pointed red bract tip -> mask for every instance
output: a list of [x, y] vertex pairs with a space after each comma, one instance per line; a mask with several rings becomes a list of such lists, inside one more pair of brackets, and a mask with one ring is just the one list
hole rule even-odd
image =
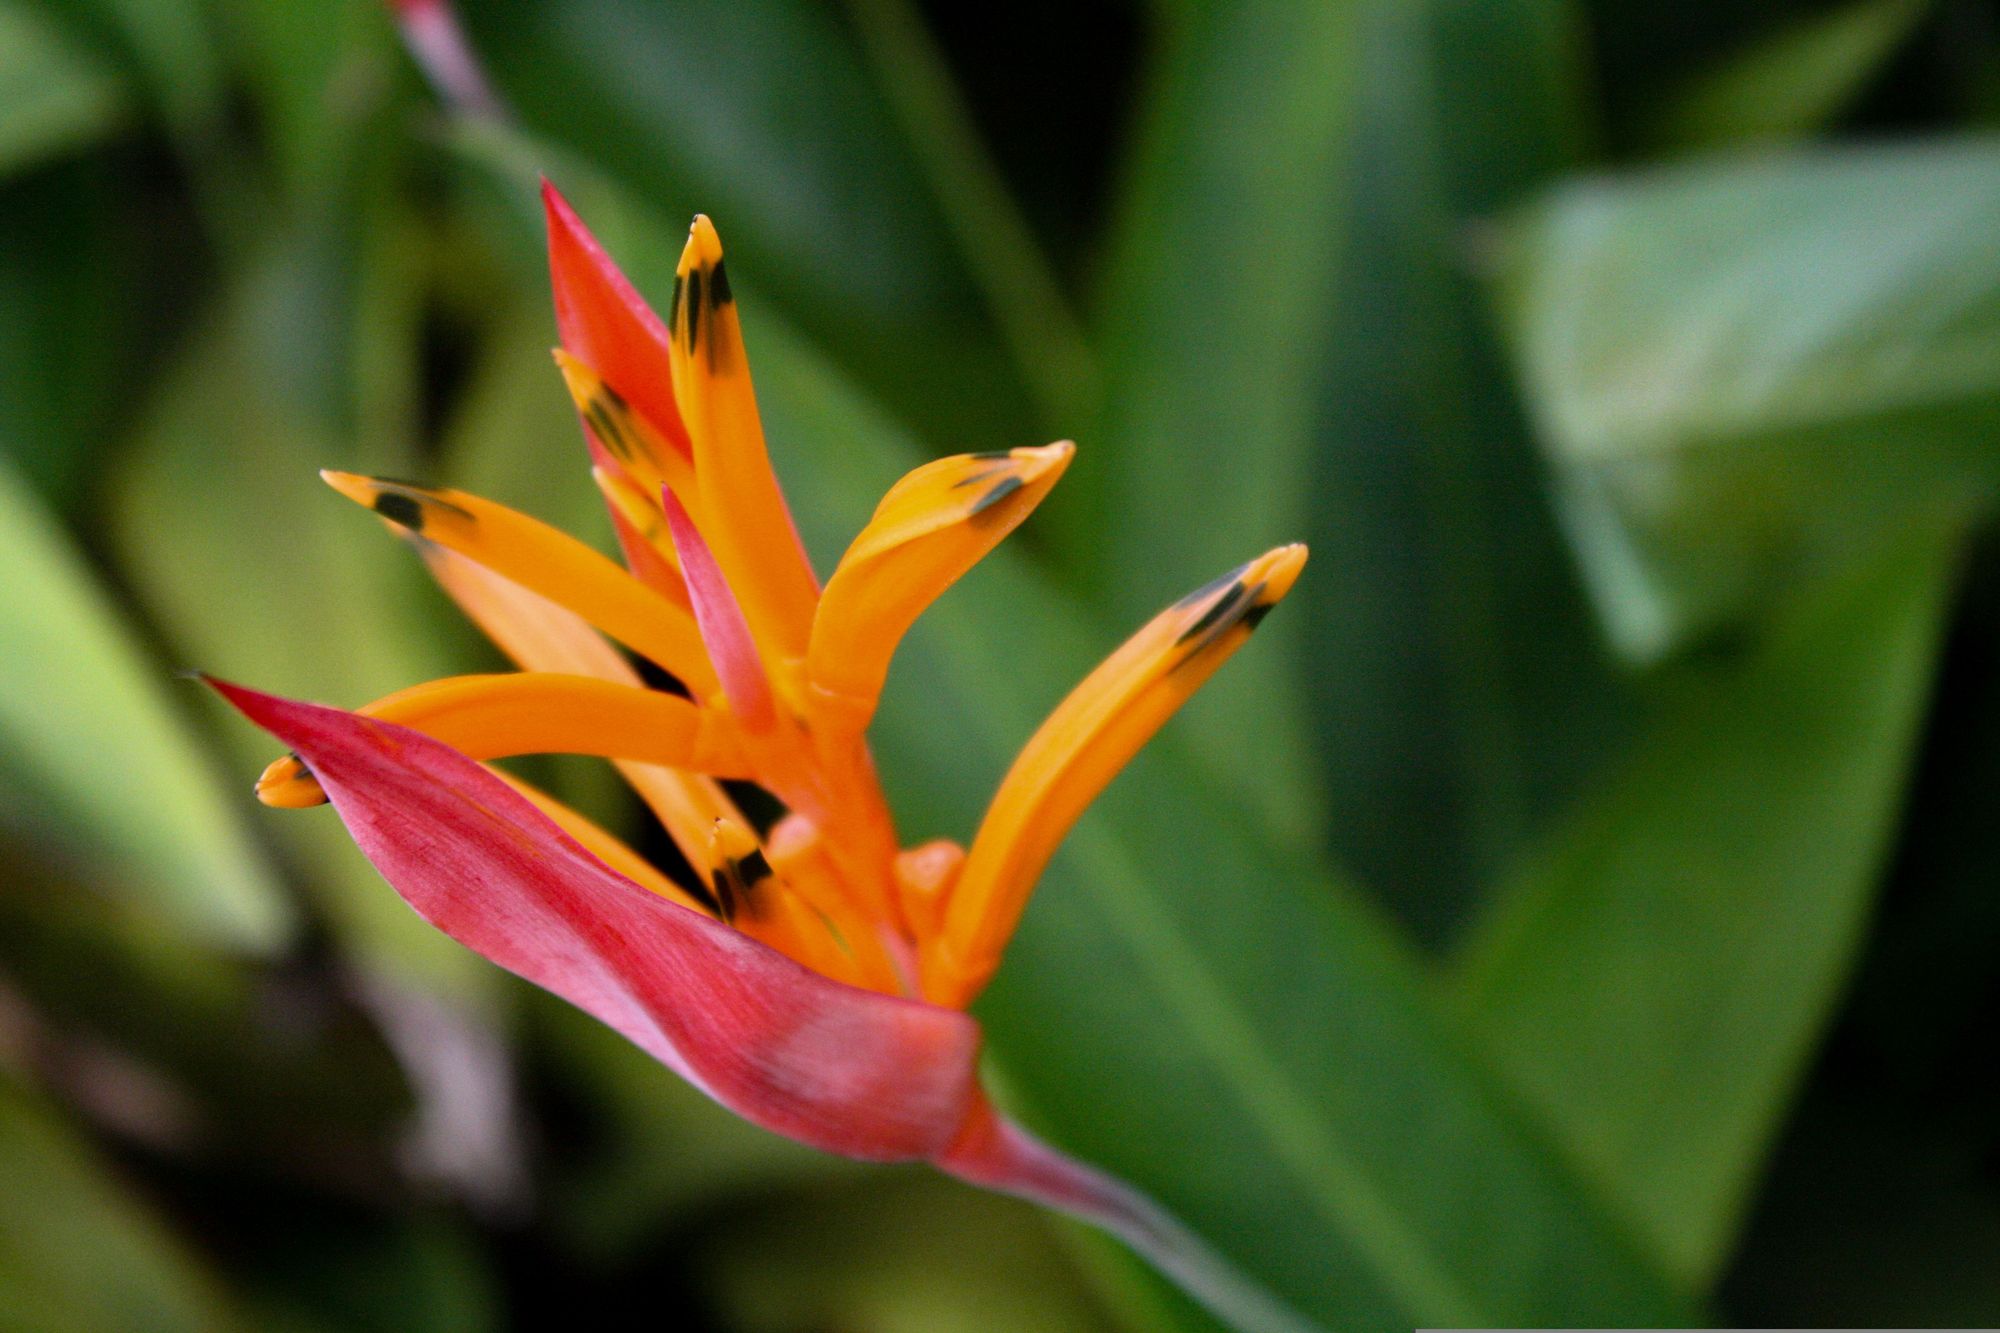
[[303, 759], [365, 855], [418, 914], [474, 951], [597, 1017], [743, 1118], [811, 1146], [869, 1160], [932, 1159], [954, 1142], [974, 1100], [979, 1028], [967, 1014], [833, 982], [704, 914], [684, 908], [611, 871], [497, 776], [463, 755], [413, 730], [339, 710], [293, 701], [211, 679], [212, 688]]
[[614, 263], [557, 188], [544, 177], [542, 191], [547, 227], [551, 278], [559, 336], [566, 351], [588, 365], [640, 412], [669, 444], [685, 455], [691, 454], [688, 437], [673, 395], [669, 330]]

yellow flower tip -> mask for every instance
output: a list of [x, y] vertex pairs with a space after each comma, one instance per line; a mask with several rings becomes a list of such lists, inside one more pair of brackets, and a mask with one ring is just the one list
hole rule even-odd
[[974, 519], [992, 522], [1005, 513], [1016, 521], [1037, 503], [1060, 478], [1074, 456], [1075, 445], [1068, 441], [1060, 441], [1045, 446], [1021, 447], [1006, 451], [997, 467], [970, 476], [957, 484], [963, 486], [972, 481], [983, 481], [968, 514]]
[[560, 346], [550, 349], [575, 407], [601, 435], [610, 436], [604, 442], [622, 455], [630, 452], [618, 447], [624, 443], [622, 427], [634, 416], [632, 408], [599, 372]]
[[889, 536], [900, 542], [940, 525], [957, 522], [967, 517], [998, 516], [995, 510], [1021, 518], [1032, 505], [1020, 505], [1020, 501], [1038, 501], [1060, 478], [1074, 454], [1074, 444], [1062, 441], [1048, 445], [952, 456], [935, 460], [901, 477], [879, 503], [866, 540]]
[[469, 521], [471, 516], [464, 509], [430, 488], [391, 479], [323, 469], [320, 473], [321, 479], [344, 496], [368, 508], [390, 523], [413, 534], [422, 534], [429, 521], [446, 517]]
[[652, 491], [664, 483], [690, 495], [695, 489], [686, 446], [674, 444], [651, 419], [633, 405], [619, 390], [594, 368], [559, 346], [551, 351], [576, 411], [588, 427], [591, 437], [641, 489]]
[[1009, 451], [1011, 458], [1020, 465], [1019, 474], [1024, 482], [1032, 482], [1052, 473], [1058, 476], [1067, 468], [1075, 453], [1076, 447], [1073, 441], [1061, 440], [1042, 446], [1016, 448]]
[[349, 498], [365, 504], [368, 500], [368, 478], [357, 474], [348, 473], [332, 469], [320, 469], [318, 474], [323, 481], [337, 491]]
[[696, 214], [691, 221], [689, 238], [676, 272], [683, 277], [692, 269], [711, 267], [723, 259], [723, 249], [716, 229], [706, 214]]
[[708, 847], [709, 889], [716, 902], [718, 913], [724, 921], [733, 921], [740, 915], [756, 918], [768, 915], [773, 905], [766, 887], [773, 878], [774, 871], [757, 837], [747, 826], [725, 816], [713, 820]]
[[296, 755], [286, 755], [268, 765], [257, 780], [255, 791], [257, 799], [266, 806], [285, 809], [311, 808], [326, 803], [327, 798], [323, 790]]
[[[745, 402], [716, 402], [714, 397], [732, 383], [738, 392], [747, 387], [747, 369], [735, 320], [734, 299], [719, 237], [706, 217], [697, 214], [677, 269], [667, 322], [681, 358], [676, 361], [675, 390], [691, 432], [699, 443], [706, 432], [719, 432], [718, 439], [754, 421], [754, 407]], [[761, 454], [761, 426], [757, 443]]]
[[551, 355], [564, 379], [572, 398], [579, 408], [591, 398], [602, 381], [599, 375], [561, 346], [551, 348]]
[[1184, 597], [1156, 619], [1133, 642], [1140, 642], [1155, 634], [1170, 634], [1172, 650], [1181, 650], [1171, 664], [1176, 670], [1198, 660], [1207, 662], [1210, 670], [1242, 644], [1268, 613], [1289, 592], [1306, 564], [1307, 547], [1297, 543], [1275, 548]]
[[1307, 563], [1310, 551], [1304, 543], [1293, 543], [1273, 549], [1253, 562], [1245, 573], [1246, 582], [1263, 584], [1259, 604], [1264, 607], [1273, 606], [1288, 594]]

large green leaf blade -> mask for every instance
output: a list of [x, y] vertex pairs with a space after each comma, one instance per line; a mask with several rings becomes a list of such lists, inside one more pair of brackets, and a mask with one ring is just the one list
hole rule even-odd
[[1500, 303], [1541, 440], [1556, 474], [1566, 525], [1611, 638], [1629, 657], [1652, 661], [1697, 637], [1739, 624], [1780, 587], [1840, 556], [1943, 492], [1990, 486], [2000, 457], [2000, 256], [1989, 236], [2000, 203], [2000, 144], [1975, 139], [1866, 149], [1818, 150], [1571, 185], [1513, 225], [1503, 248]]
[[[1625, 1248], [1476, 1075], [1431, 1007], [1420, 968], [1348, 890], [1273, 848], [1231, 796], [1205, 781], [1171, 740], [1141, 758], [1071, 837], [982, 1009], [1011, 1090], [1060, 1141], [1149, 1189], [1248, 1270], [1330, 1328], [1684, 1318], [1685, 1314], [1634, 1252]], [[966, 834], [1005, 761], [1043, 711], [1114, 642], [1003, 549], [918, 626], [895, 671], [877, 735], [907, 838]], [[761, 397], [774, 433], [793, 442], [780, 461], [795, 492], [817, 501], [800, 519], [821, 544], [853, 523], [916, 451], [810, 356], [763, 324], [753, 325]], [[1033, 643], [1035, 671], [1022, 670], [1022, 645]], [[1281, 1232], [1260, 1223], [1273, 1214], [1289, 1219]]]
[[1929, 0], [1854, 0], [1829, 14], [1815, 14], [1753, 44], [1691, 83], [1663, 106], [1649, 136], [1656, 147], [1672, 150], [1788, 140], [1819, 130], [1864, 90], [1930, 9]]
[[[1167, 24], [1112, 237], [1100, 305], [1105, 410], [1051, 512], [1079, 582], [1097, 581], [1105, 603], [1129, 619], [1148, 613], [1170, 587], [1191, 587], [1263, 550], [1303, 535], [1313, 386], [1322, 352], [1344, 206], [1341, 189], [1351, 142], [1363, 3], [1198, 5]], [[1275, 628], [1262, 654], [1215, 688], [1216, 702], [1193, 726], [1202, 755], [1256, 797], [1256, 811], [1295, 836], [1314, 837], [1322, 818], [1296, 686], [1283, 668], [1297, 629]]]
[[0, 578], [8, 590], [0, 602], [0, 778], [10, 790], [6, 821], [59, 846], [98, 872], [98, 882], [199, 939], [256, 951], [275, 949], [290, 932], [290, 912], [266, 865], [221, 796], [218, 773], [164, 697], [168, 671], [147, 657], [67, 539], [8, 471], [0, 468]]
[[96, 39], [100, 49], [122, 59], [184, 147], [198, 157], [209, 147], [201, 141], [215, 131], [227, 97], [222, 65], [217, 53], [213, 26], [201, 0], [40, 0]]
[[[272, 328], [283, 301], [259, 285], [206, 319], [150, 404], [136, 440], [113, 474], [110, 536], [139, 598], [186, 661], [204, 670], [334, 704], [352, 706], [453, 669], [439, 627], [458, 623], [442, 596], [427, 591], [418, 560], [365, 514], [324, 488], [316, 469], [355, 461], [355, 450], [291, 392], [277, 362], [296, 344]], [[329, 811], [257, 811], [323, 896], [321, 901], [355, 955], [385, 975], [470, 998], [490, 995], [494, 979], [484, 965], [411, 915], [352, 848]], [[252, 803], [248, 784], [271, 757], [267, 741], [248, 728], [221, 724], [244, 783], [242, 801]], [[205, 703], [220, 725], [224, 709]]]
[[1010, 447], [1034, 436], [1031, 397], [1005, 354], [987, 308], [888, 102], [875, 87], [836, 6], [790, 0], [703, 0], [660, 6], [637, 0], [497, 0], [461, 9], [468, 30], [526, 128], [594, 162], [668, 214], [712, 214], [736, 269], [757, 273], [771, 300], [879, 397], [946, 448]]
[[1298, 590], [1303, 680], [1329, 793], [1326, 841], [1428, 941], [1445, 939], [1465, 917], [1467, 903], [1549, 817], [1621, 732], [1628, 701], [1614, 679], [1555, 524], [1540, 470], [1471, 270], [1471, 241], [1484, 220], [1575, 162], [1588, 138], [1578, 16], [1561, 0], [1513, 0], [1476, 6], [1440, 3], [1380, 5], [1368, 12], [1355, 156], [1344, 183], [1351, 207], [1316, 394], [1305, 531], [1315, 565]]
[[1500, 1070], [1678, 1274], [1694, 1284], [1712, 1279], [1734, 1232], [1764, 1150], [1857, 950], [1925, 707], [1963, 520], [1932, 515], [1797, 600], [1750, 655], [1700, 685], [1519, 877], [1462, 961], [1457, 996], [1466, 1021]]
[[111, 1333], [138, 1328], [170, 1333], [212, 1333], [237, 1326], [213, 1281], [154, 1217], [141, 1207], [98, 1156], [40, 1100], [0, 1074], [0, 1197], [0, 1292], [6, 1293], [0, 1324], [27, 1333]]
[[135, 280], [183, 253], [159, 235], [172, 227], [170, 211], [133, 206], [128, 190], [107, 161], [86, 158], [61, 162], [7, 183], [0, 205], [0, 453], [61, 516], [76, 514], [107, 436], [129, 411], [156, 312], [182, 295], [171, 282], [149, 281], [146, 300], [134, 301]]
[[54, 25], [33, 10], [13, 3], [0, 6], [0, 175], [6, 175], [94, 142], [122, 124], [127, 112], [125, 91], [116, 76]]

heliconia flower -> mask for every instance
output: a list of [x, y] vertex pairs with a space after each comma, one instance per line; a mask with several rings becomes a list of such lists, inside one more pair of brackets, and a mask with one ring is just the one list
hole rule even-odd
[[[562, 370], [625, 558], [623, 566], [528, 516], [459, 491], [333, 472], [326, 481], [406, 533], [445, 589], [521, 670], [431, 681], [348, 712], [215, 683], [236, 706], [292, 750], [265, 770], [257, 791], [272, 806], [333, 804], [363, 852], [419, 914], [470, 948], [596, 1016], [745, 1119], [821, 1149], [872, 1160], [924, 1160], [965, 1179], [1066, 1210], [1113, 1230], [1232, 1321], [1265, 1329], [1302, 1327], [1134, 1190], [1034, 1139], [995, 1110], [977, 1080], [980, 1027], [964, 1010], [991, 978], [1046, 862], [1090, 801], [1290, 589], [1306, 560], [1303, 546], [1276, 548], [1166, 608], [1081, 683], [1031, 739], [1003, 780], [968, 850], [948, 841], [902, 846], [864, 739], [898, 642], [924, 608], [1029, 515], [1072, 460], [1070, 443], [944, 458], [918, 468], [892, 487], [822, 588], [800, 543], [769, 463], [721, 244], [707, 218], [695, 219], [665, 323], [645, 304], [554, 189], [544, 187]], [[488, 762], [536, 752], [612, 759], [696, 872], [674, 881], [604, 829]], [[722, 779], [755, 782], [786, 810], [767, 830], [739, 810]], [[679, 688], [649, 686], [613, 642], [670, 676]]]

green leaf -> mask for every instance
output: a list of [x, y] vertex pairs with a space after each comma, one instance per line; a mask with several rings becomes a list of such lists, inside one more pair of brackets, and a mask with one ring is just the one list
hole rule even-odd
[[237, 1326], [212, 1282], [161, 1224], [135, 1201], [102, 1160], [39, 1100], [0, 1074], [0, 1196], [0, 1291], [6, 1294], [0, 1322], [22, 1333], [110, 1333], [134, 1329], [210, 1333]]
[[[0, 205], [0, 452], [59, 514], [76, 513], [107, 432], [129, 411], [136, 394], [140, 357], [158, 308], [182, 296], [179, 284], [160, 275], [156, 265], [172, 266], [184, 253], [169, 240], [177, 217], [172, 211], [134, 206], [129, 189], [108, 162], [84, 158], [54, 164], [7, 183]], [[135, 300], [142, 276], [145, 297]]]
[[[1078, 461], [1051, 513], [1077, 580], [1098, 580], [1107, 604], [1132, 623], [1172, 597], [1269, 548], [1304, 535], [1314, 380], [1324, 353], [1355, 117], [1361, 2], [1308, 5], [1213, 4], [1167, 26], [1109, 246], [1109, 274], [1100, 299], [1105, 407], [1099, 429], [1081, 436]], [[1295, 685], [1283, 665], [1298, 643], [1294, 629], [1274, 628], [1262, 652], [1213, 689], [1217, 697], [1191, 727], [1204, 757], [1255, 798], [1255, 810], [1292, 836], [1315, 838], [1324, 820]]]
[[1074, 431], [1096, 410], [1095, 356], [1061, 282], [985, 144], [948, 61], [914, 0], [848, 0], [846, 10], [861, 50], [893, 111], [952, 233], [969, 276], [977, 282], [1028, 390], [1037, 398], [1043, 420], [1053, 432]]
[[6, 175], [88, 145], [118, 129], [125, 121], [127, 109], [124, 91], [115, 75], [54, 25], [33, 10], [11, 3], [0, 6], [0, 175]]
[[56, 8], [97, 40], [100, 48], [128, 63], [140, 84], [185, 147], [200, 153], [199, 142], [214, 131], [226, 100], [224, 73], [210, 23], [200, 0], [63, 0]]
[[[1255, 1277], [1328, 1327], [1683, 1320], [1690, 1312], [1580, 1194], [1461, 1051], [1418, 966], [1352, 893], [1265, 842], [1255, 822], [1168, 742], [1156, 742], [1080, 827], [1045, 883], [994, 989], [980, 1007], [1015, 1101], [1059, 1142], [1146, 1188]], [[1003, 546], [919, 624], [894, 668], [876, 735], [905, 840], [968, 835], [1005, 762], [1048, 708], [1118, 637], [1055, 593], [1017, 552]], [[838, 551], [900, 472], [928, 456], [762, 305], [751, 269], [733, 276], [774, 455], [812, 549]], [[643, 289], [658, 293], [676, 246], [672, 234], [646, 242], [628, 229], [612, 249]]]
[[[1420, 968], [1351, 892], [1270, 845], [1231, 797], [1202, 779], [1174, 739], [1178, 721], [1088, 814], [1049, 874], [981, 1013], [1015, 1098], [1061, 1143], [1137, 1182], [1301, 1310], [1333, 1327], [1667, 1320], [1688, 1316], [1475, 1076], [1430, 1003]], [[1116, 644], [1116, 631], [1091, 623], [1003, 547], [921, 622], [899, 657], [876, 734], [905, 838], [967, 836], [1007, 758], [1066, 687]], [[917, 449], [745, 301], [765, 418], [791, 448], [779, 457], [811, 541], [850, 531]]]
[[757, 274], [771, 300], [904, 418], [952, 449], [1011, 446], [1033, 436], [1031, 398], [1004, 353], [983, 301], [888, 104], [876, 90], [834, 7], [800, 0], [701, 0], [662, 6], [641, 0], [490, 0], [460, 12], [502, 92], [531, 131], [599, 164], [643, 202], [680, 222], [696, 210], [713, 216], [736, 269]]
[[1930, 0], [1856, 0], [1844, 7], [1797, 22], [1749, 47], [1692, 82], [1661, 109], [1646, 138], [1657, 152], [1797, 139], [1823, 128], [1863, 92], [1931, 9]]
[[1463, 1016], [1504, 1076], [1555, 1132], [1564, 1148], [1686, 1282], [1707, 1283], [1725, 1256], [1769, 1138], [1835, 1001], [1858, 948], [1927, 700], [1964, 518], [1958, 512], [1898, 531], [1837, 577], [1809, 589], [1740, 663], [1716, 669], [1522, 873], [1462, 960], [1457, 996]]
[[211, 0], [220, 20], [221, 50], [257, 103], [266, 149], [281, 179], [296, 194], [326, 183], [378, 106], [399, 91], [395, 76], [407, 59], [401, 51], [387, 5], [380, 0]]
[[698, 1248], [699, 1272], [715, 1304], [729, 1315], [729, 1327], [748, 1333], [780, 1333], [800, 1329], [866, 1329], [874, 1333], [1105, 1333], [1116, 1327], [1097, 1307], [1052, 1242], [1047, 1225], [1021, 1206], [914, 1173], [879, 1171], [855, 1187], [778, 1200], [705, 1229]]
[[7, 470], [0, 469], [0, 616], [0, 776], [11, 789], [6, 822], [81, 859], [101, 887], [133, 900], [198, 938], [255, 952], [282, 944], [292, 924], [287, 906], [221, 795], [216, 772], [163, 696], [168, 673], [144, 654], [74, 549]]
[[1645, 662], [1742, 620], [1779, 589], [1860, 545], [1942, 494], [1989, 488], [2000, 459], [1990, 444], [2000, 426], [2000, 250], [1991, 245], [1991, 220], [2000, 209], [2000, 144], [1971, 140], [1890, 148], [1807, 152], [1571, 185], [1511, 225], [1503, 249], [1499, 301], [1571, 537], [1606, 629], [1624, 654]]
[[[133, 447], [113, 474], [110, 534], [122, 566], [184, 660], [224, 677], [348, 707], [454, 669], [436, 627], [457, 624], [457, 612], [428, 583], [417, 560], [377, 522], [321, 485], [317, 469], [349, 465], [357, 452], [289, 390], [311, 338], [286, 317], [299, 275], [279, 255], [264, 276], [203, 322], [151, 405]], [[349, 945], [365, 962], [417, 983], [470, 996], [489, 995], [496, 979], [484, 965], [408, 912], [353, 849], [330, 811], [258, 811], [258, 816], [314, 884]], [[204, 701], [236, 756], [246, 809], [254, 804], [248, 786], [271, 755], [267, 740]]]
[[1442, 941], [1466, 918], [1468, 902], [1549, 818], [1621, 733], [1628, 702], [1613, 678], [1546, 498], [1543, 479], [1468, 263], [1469, 241], [1484, 218], [1571, 165], [1588, 135], [1576, 17], [1562, 0], [1512, 0], [1475, 6], [1444, 3], [1381, 5], [1368, 16], [1355, 156], [1344, 183], [1353, 216], [1343, 231], [1333, 326], [1323, 340], [1306, 494], [1314, 565], [1297, 590], [1301, 663], [1330, 799], [1326, 837], [1338, 855], [1428, 941]]
[[177, 154], [188, 203], [203, 225], [204, 238], [224, 249], [249, 248], [256, 237], [255, 199], [259, 186], [230, 114], [232, 94], [207, 0], [37, 0], [92, 45], [96, 53], [129, 80], [136, 100], [163, 126]]

